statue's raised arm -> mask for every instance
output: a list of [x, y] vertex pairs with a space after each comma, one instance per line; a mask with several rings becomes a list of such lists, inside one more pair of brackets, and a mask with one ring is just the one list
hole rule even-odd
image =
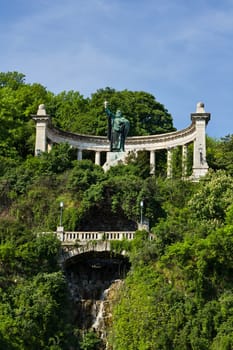
[[106, 100], [104, 104], [105, 108], [105, 111], [108, 117], [108, 138], [110, 142], [110, 151], [113, 152], [124, 152], [125, 150], [125, 140], [129, 130], [129, 125], [130, 127], [129, 121], [123, 116], [121, 111], [117, 108], [116, 114], [112, 113], [110, 109], [109, 109], [107, 105], [107, 101]]

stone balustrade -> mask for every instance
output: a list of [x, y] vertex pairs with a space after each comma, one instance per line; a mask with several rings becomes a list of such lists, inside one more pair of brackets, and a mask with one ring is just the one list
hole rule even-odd
[[[75, 243], [84, 244], [90, 241], [101, 241], [126, 240], [133, 240], [135, 236], [135, 231], [64, 231], [64, 230], [63, 226], [58, 226], [57, 230], [55, 233], [60, 241], [64, 244], [71, 244], [71, 245]], [[155, 239], [153, 234], [149, 234], [149, 239], [151, 240]]]
[[98, 241], [101, 240], [121, 240], [125, 239], [130, 240], [134, 239], [134, 236], [135, 232], [131, 231], [116, 232], [110, 231], [112, 232], [79, 232], [67, 231], [69, 232], [64, 232], [62, 235], [62, 242], [70, 243], [68, 242], [74, 243], [75, 241], [84, 242], [96, 240]]

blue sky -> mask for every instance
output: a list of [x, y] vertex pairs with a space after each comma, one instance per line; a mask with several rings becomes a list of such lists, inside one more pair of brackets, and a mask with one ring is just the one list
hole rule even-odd
[[217, 139], [233, 133], [233, 0], [97, 0], [15, 0], [7, 1], [1, 0], [0, 23], [0, 43], [1, 47], [0, 64], [0, 72], [17, 71], [26, 75], [26, 83], [40, 83], [55, 94], [64, 91], [74, 90], [87, 97], [101, 88], [109, 87], [119, 90], [145, 91], [154, 95], [156, 99], [166, 107], [173, 117], [174, 126], [179, 130], [190, 125], [190, 113], [195, 112], [197, 102], [204, 101], [206, 111], [211, 113], [211, 119], [207, 127], [207, 134]]

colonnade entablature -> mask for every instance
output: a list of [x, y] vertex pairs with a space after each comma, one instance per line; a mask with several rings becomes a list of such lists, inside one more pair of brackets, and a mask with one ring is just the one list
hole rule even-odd
[[106, 170], [108, 165], [114, 165], [113, 159], [122, 161], [127, 157], [130, 152], [146, 151], [150, 152], [150, 160], [151, 174], [155, 174], [156, 156], [156, 151], [162, 150], [166, 150], [167, 154], [167, 176], [172, 178], [172, 153], [174, 148], [182, 146], [182, 177], [187, 177], [187, 153], [188, 145], [193, 143], [193, 156], [192, 179], [197, 180], [208, 172], [208, 165], [206, 159], [206, 126], [210, 118], [210, 113], [205, 113], [204, 104], [199, 101], [195, 113], [191, 113], [191, 125], [183, 130], [162, 134], [143, 136], [138, 136], [128, 137], [125, 142], [125, 152], [110, 152], [110, 143], [107, 137], [79, 134], [63, 131], [53, 126], [50, 119], [50, 116], [46, 114], [46, 110], [43, 104], [39, 106], [37, 114], [32, 116], [36, 123], [36, 131], [35, 154], [36, 156], [43, 152], [48, 152], [51, 148], [53, 144], [62, 143], [67, 143], [72, 147], [77, 149], [77, 159], [81, 161], [83, 151], [95, 151], [95, 163], [100, 165], [102, 152], [106, 152], [106, 162], [103, 166]]

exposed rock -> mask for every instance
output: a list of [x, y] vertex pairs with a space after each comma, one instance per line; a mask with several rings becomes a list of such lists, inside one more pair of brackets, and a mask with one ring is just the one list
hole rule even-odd
[[118, 292], [130, 267], [128, 258], [117, 254], [117, 256], [110, 252], [103, 252], [98, 254], [96, 253], [81, 254], [81, 256], [65, 267], [65, 269], [73, 305], [73, 319], [77, 327], [85, 331], [94, 330], [98, 334], [105, 344], [105, 349], [108, 349], [106, 342], [107, 335], [112, 323], [112, 308], [117, 299]]

